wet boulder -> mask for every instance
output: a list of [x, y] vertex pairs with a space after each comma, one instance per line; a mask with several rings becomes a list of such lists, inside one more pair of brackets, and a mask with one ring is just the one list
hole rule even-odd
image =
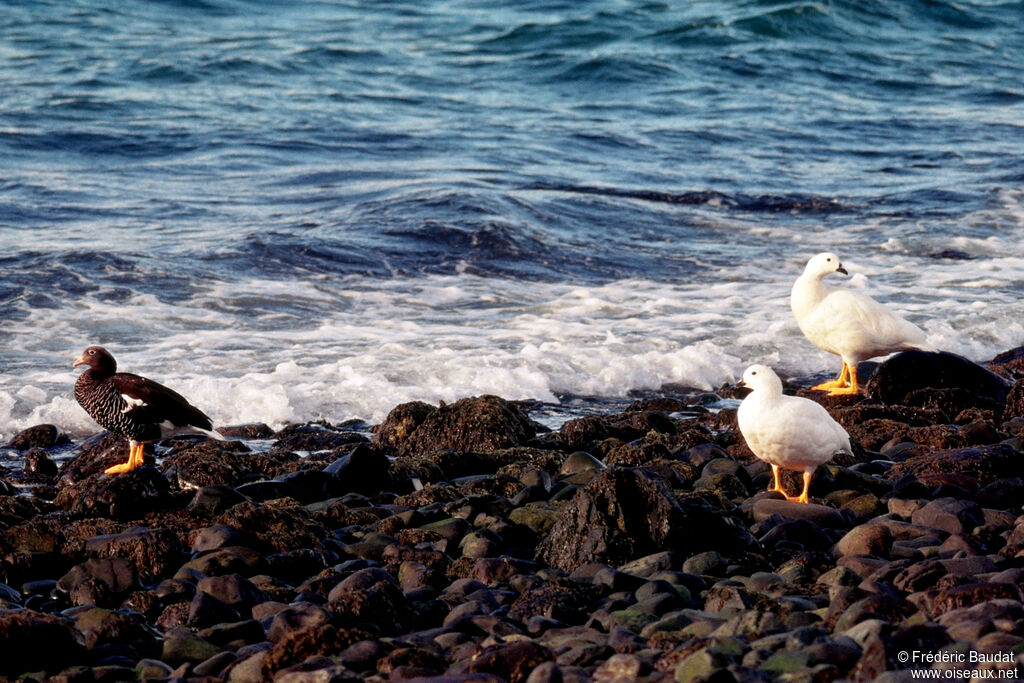
[[217, 430], [221, 435], [231, 439], [243, 439], [247, 440], [268, 439], [274, 436], [274, 430], [264, 423], [247, 423], [247, 424], [218, 427]]
[[56, 506], [83, 517], [105, 517], [117, 520], [137, 519], [151, 512], [165, 508], [170, 503], [169, 482], [155, 467], [144, 466], [120, 475], [110, 476], [101, 473], [92, 475], [73, 484], [62, 480], [57, 497], [54, 502]]
[[986, 364], [987, 368], [1000, 375], [1009, 378], [1020, 378], [1024, 377], [1024, 346], [1001, 353]]
[[987, 446], [952, 449], [918, 455], [894, 464], [885, 475], [892, 481], [897, 481], [909, 474], [921, 478], [930, 475], [965, 475], [983, 487], [998, 480], [1020, 476], [1020, 454], [1009, 444], [1001, 443]]
[[23, 673], [45, 670], [56, 672], [72, 664], [84, 663], [85, 651], [81, 635], [76, 631], [72, 622], [67, 618], [44, 614], [29, 610], [0, 612], [0, 641], [3, 645], [3, 655], [0, 659], [0, 675], [17, 680]]
[[85, 540], [85, 550], [90, 556], [102, 559], [112, 559], [117, 558], [131, 560], [138, 570], [143, 583], [149, 583], [170, 572], [184, 561], [186, 551], [177, 535], [167, 529], [138, 527], [120, 533], [95, 536]]
[[294, 501], [287, 499], [262, 502], [247, 501], [234, 506], [214, 520], [218, 524], [226, 525], [254, 538], [259, 548], [278, 552], [305, 548], [319, 550], [324, 539], [330, 537], [330, 531], [315, 520], [309, 512]]
[[[68, 484], [79, 482], [93, 475], [102, 473], [111, 466], [125, 462], [128, 458], [129, 447], [128, 440], [121, 436], [110, 432], [102, 432], [91, 437], [82, 443], [74, 457], [64, 462], [60, 467], [60, 474], [62, 482]], [[147, 446], [144, 453], [146, 463], [153, 463], [151, 446]]]
[[127, 613], [123, 611], [93, 607], [75, 611], [72, 617], [76, 630], [81, 633], [85, 646], [91, 650], [101, 645], [112, 644], [129, 645], [137, 642], [144, 647], [153, 645], [155, 638], [155, 634], [152, 629], [148, 628], [140, 615], [136, 613]]
[[928, 389], [948, 389], [961, 390], [965, 393], [957, 401], [968, 401], [964, 408], [981, 405], [994, 405], [1001, 408], [1011, 387], [1007, 381], [989, 370], [962, 357], [946, 352], [935, 353], [915, 350], [903, 352], [880, 364], [865, 387], [867, 395], [888, 404], [920, 405], [927, 408], [927, 396], [918, 394], [913, 402], [908, 402], [908, 398], [917, 391]]
[[512, 604], [509, 610], [509, 618], [526, 623], [531, 617], [543, 617], [567, 623], [583, 623], [595, 605], [599, 596], [598, 589], [594, 586], [562, 578], [558, 578], [522, 592]]
[[200, 580], [196, 587], [197, 593], [205, 593], [235, 609], [241, 614], [249, 614], [253, 606], [268, 600], [267, 594], [248, 579], [236, 573], [214, 576], [208, 576]]
[[25, 453], [24, 458], [23, 473], [27, 475], [31, 475], [39, 477], [52, 478], [58, 474], [59, 468], [52, 458], [48, 455], [44, 449], [38, 447], [34, 447]]
[[610, 469], [598, 475], [579, 491], [562, 511], [550, 533], [538, 548], [537, 558], [556, 568], [571, 571], [588, 562], [598, 561], [613, 565], [619, 565], [643, 556], [666, 550], [678, 552], [686, 556], [713, 549], [726, 553], [747, 549], [754, 542], [748, 531], [695, 498], [680, 503], [660, 478], [641, 468], [635, 469]]
[[323, 471], [338, 479], [338, 489], [344, 492], [354, 492], [366, 495], [372, 495], [384, 490], [388, 490], [392, 483], [388, 458], [383, 453], [368, 445], [362, 443], [329, 464]]
[[611, 435], [611, 428], [607, 421], [597, 416], [585, 416], [566, 421], [561, 428], [563, 443], [572, 448], [585, 448], [595, 441], [602, 441]]
[[[190, 440], [181, 442], [162, 462], [161, 469], [167, 478], [181, 488], [195, 488], [220, 485], [236, 486], [262, 478], [275, 476], [286, 470], [288, 456], [250, 453], [241, 442], [222, 442], [211, 440], [198, 441]], [[298, 456], [291, 456], [292, 461]]]
[[84, 605], [89, 604], [100, 606], [114, 606], [130, 591], [139, 588], [138, 572], [133, 562], [123, 559], [97, 559], [93, 558], [75, 566], [57, 581], [57, 588], [66, 593], [74, 604]]
[[1002, 417], [1003, 420], [1009, 420], [1012, 418], [1024, 418], [1024, 381], [1017, 381], [1010, 391], [1006, 401], [1005, 408]]
[[6, 444], [5, 448], [9, 448], [19, 451], [25, 451], [35, 448], [49, 448], [70, 443], [69, 438], [54, 425], [50, 424], [42, 424], [30, 427], [18, 433]]
[[414, 615], [412, 606], [402, 592], [397, 580], [385, 570], [377, 568], [367, 568], [356, 572], [342, 581], [329, 592], [328, 599], [328, 608], [348, 623], [356, 622], [379, 629], [382, 633], [392, 635], [400, 633], [411, 623]]
[[508, 644], [497, 645], [486, 650], [473, 657], [458, 663], [449, 669], [449, 674], [476, 673], [487, 673], [492, 674], [509, 683], [524, 683], [533, 671], [542, 664], [554, 660], [555, 654], [543, 646], [528, 639]]
[[329, 425], [316, 423], [289, 425], [274, 435], [276, 440], [271, 449], [275, 451], [301, 451], [312, 452], [330, 450], [346, 447], [350, 448], [359, 443], [364, 443], [368, 440], [362, 434], [349, 430], [339, 429]]
[[436, 407], [423, 402], [415, 401], [398, 405], [391, 411], [382, 423], [374, 428], [373, 445], [387, 452], [398, 453], [404, 452], [405, 445], [411, 434], [425, 421], [428, 416], [437, 411]]
[[390, 448], [398, 455], [427, 453], [442, 449], [462, 451], [489, 452], [524, 445], [537, 434], [537, 427], [515, 404], [495, 396], [486, 395], [462, 399], [429, 411], [416, 404], [414, 409], [406, 408], [407, 404], [397, 407], [379, 427], [375, 436], [375, 443]]

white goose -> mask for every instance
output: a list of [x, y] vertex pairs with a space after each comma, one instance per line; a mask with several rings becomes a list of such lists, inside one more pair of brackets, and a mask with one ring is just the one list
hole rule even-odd
[[[752, 365], [745, 371], [739, 385], [753, 389], [738, 408], [737, 417], [739, 428], [748, 446], [755, 456], [771, 465], [774, 484], [767, 490], [781, 493], [787, 500], [808, 503], [810, 482], [815, 469], [838, 453], [852, 453], [850, 438], [844, 428], [819, 404], [806, 398], [783, 395], [782, 382], [770, 367], [763, 365]], [[779, 468], [803, 471], [803, 491], [798, 497], [791, 497], [780, 487]]]
[[802, 275], [796, 280], [791, 291], [791, 308], [801, 330], [810, 341], [821, 349], [840, 356], [842, 360], [842, 370], [836, 380], [817, 385], [813, 389], [828, 391], [829, 395], [844, 394], [857, 394], [859, 390], [856, 369], [859, 362], [871, 358], [910, 349], [934, 350], [926, 344], [924, 332], [918, 327], [895, 315], [873, 299], [858, 292], [827, 287], [821, 282], [826, 275], [836, 272], [847, 274], [836, 254], [826, 252], [818, 254], [809, 260]]

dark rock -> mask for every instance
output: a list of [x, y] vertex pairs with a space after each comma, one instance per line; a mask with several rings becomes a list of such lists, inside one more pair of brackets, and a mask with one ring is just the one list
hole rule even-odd
[[523, 414], [516, 405], [495, 396], [481, 396], [464, 399], [427, 411], [413, 403], [416, 408], [409, 408], [410, 404], [400, 406], [381, 424], [376, 433], [374, 443], [392, 450], [400, 455], [429, 453], [437, 450], [448, 449], [459, 451], [489, 452], [524, 445], [537, 434], [532, 421]]
[[541, 568], [536, 562], [503, 556], [496, 558], [482, 558], [474, 561], [471, 577], [487, 586], [492, 586], [509, 581], [515, 576], [525, 574], [533, 574]]
[[1017, 347], [1017, 348], [1004, 352], [998, 355], [986, 364], [986, 367], [996, 373], [1008, 378], [1017, 378], [1024, 377], [1024, 347]]
[[979, 604], [987, 601], [1004, 599], [1020, 602], [1023, 596], [1021, 590], [1017, 585], [1002, 583], [987, 583], [975, 583], [939, 590], [935, 596], [932, 605], [932, 616], [936, 618], [950, 611]]
[[355, 444], [364, 443], [368, 440], [357, 432], [338, 429], [328, 425], [312, 423], [308, 424], [289, 425], [274, 435], [276, 440], [272, 447], [273, 451], [304, 451], [311, 452], [331, 450], [346, 447], [350, 448]]
[[915, 563], [904, 569], [893, 579], [893, 586], [902, 591], [909, 593], [926, 590], [933, 587], [948, 572], [942, 563], [936, 560], [927, 560]]
[[490, 673], [499, 676], [509, 683], [524, 683], [532, 671], [545, 662], [554, 660], [554, 654], [543, 646], [529, 640], [525, 640], [486, 649], [474, 657], [460, 662], [449, 668], [448, 674], [473, 673]]
[[307, 548], [316, 550], [320, 548], [322, 541], [330, 536], [330, 532], [322, 525], [313, 520], [309, 512], [294, 501], [283, 499], [260, 503], [252, 502], [245, 502], [238, 504], [216, 519], [217, 523], [226, 525], [253, 536], [259, 543], [261, 548], [277, 551]]
[[575, 495], [538, 549], [537, 556], [551, 566], [569, 571], [587, 562], [598, 561], [616, 565], [662, 550], [675, 551], [687, 556], [712, 548], [725, 553], [743, 550], [753, 545], [753, 539], [745, 529], [695, 499], [680, 503], [660, 480], [641, 469], [611, 469], [597, 476]]
[[419, 401], [401, 404], [393, 409], [381, 424], [374, 428], [373, 444], [389, 452], [397, 454], [405, 452], [405, 446], [409, 438], [430, 414], [436, 412], [437, 408], [431, 405]]
[[18, 433], [4, 447], [20, 451], [26, 451], [33, 448], [49, 448], [70, 443], [70, 439], [53, 424], [43, 424], [30, 427]]
[[1001, 479], [1020, 476], [1019, 461], [1020, 455], [1012, 446], [1003, 443], [993, 445], [946, 450], [915, 457], [893, 464], [886, 476], [892, 481], [897, 481], [910, 473], [919, 477], [932, 474], [964, 474], [983, 486]]
[[984, 524], [984, 516], [981, 508], [977, 503], [951, 498], [941, 498], [931, 501], [921, 508], [912, 513], [911, 520], [914, 524], [941, 529], [953, 534], [969, 533], [977, 526]]
[[615, 442], [613, 446], [603, 448], [604, 461], [608, 466], [627, 467], [632, 467], [645, 465], [670, 458], [670, 453], [666, 445], [658, 440], [650, 441], [646, 438], [623, 444], [614, 439], [602, 443]]
[[137, 614], [94, 607], [74, 612], [71, 617], [76, 628], [82, 635], [85, 646], [91, 650], [103, 645], [112, 643], [127, 644], [138, 643], [144, 646], [152, 645], [156, 639], [154, 633]]
[[863, 524], [852, 529], [843, 536], [835, 546], [836, 555], [873, 555], [887, 558], [892, 547], [893, 539], [891, 531], [883, 525]]
[[995, 481], [981, 488], [976, 494], [977, 501], [984, 507], [1003, 510], [1018, 509], [1024, 497], [1024, 480], [1019, 477], [1013, 477]]
[[869, 594], [857, 600], [856, 598], [864, 593], [858, 589], [850, 589], [840, 588], [840, 594], [847, 590], [852, 601], [833, 599], [826, 616], [826, 624], [832, 627], [836, 633], [841, 633], [857, 624], [870, 619], [881, 619], [885, 621], [899, 621], [913, 611], [913, 607], [906, 601], [897, 595], [884, 593], [876, 594]]
[[172, 666], [178, 666], [186, 663], [195, 665], [221, 653], [221, 648], [203, 639], [194, 633], [181, 629], [173, 629], [166, 634], [163, 644], [160, 660]]
[[232, 527], [222, 524], [203, 528], [196, 531], [191, 547], [192, 552], [200, 553], [225, 547], [236, 546], [247, 546], [255, 544], [255, 540], [252, 536]]
[[905, 351], [880, 364], [864, 388], [869, 397], [878, 399], [887, 404], [905, 404], [907, 395], [916, 390], [952, 388], [966, 390], [979, 399], [991, 401], [1001, 405], [1005, 402], [1009, 389], [1009, 384], [996, 374], [962, 357], [946, 352]]
[[1018, 380], [1011, 389], [1007, 397], [1004, 411], [1002, 414], [1001, 419], [1005, 421], [1015, 417], [1018, 418], [1024, 418], [1024, 382]]
[[162, 462], [161, 469], [165, 476], [177, 486], [184, 489], [221, 485], [235, 487], [259, 479], [274, 477], [287, 470], [289, 463], [298, 461], [298, 456], [292, 454], [270, 453], [252, 453], [240, 442], [221, 442], [208, 439], [204, 441], [183, 441], [177, 449]]
[[625, 441], [633, 440], [642, 437], [652, 431], [664, 434], [674, 435], [678, 431], [675, 423], [664, 413], [657, 411], [626, 411], [606, 418], [611, 428], [611, 435]]
[[275, 577], [297, 584], [325, 569], [327, 565], [324, 553], [309, 549], [296, 549], [272, 554], [267, 557], [268, 572]]
[[390, 635], [401, 633], [411, 623], [413, 616], [412, 606], [402, 592], [395, 578], [385, 570], [377, 568], [368, 568], [356, 572], [342, 581], [329, 592], [328, 599], [330, 609], [339, 617], [378, 628], [382, 633]]
[[269, 599], [265, 592], [256, 587], [251, 581], [238, 574], [224, 574], [218, 576], [206, 577], [200, 580], [196, 587], [198, 593], [207, 593], [233, 608], [241, 614], [248, 614], [253, 606]]
[[169, 573], [185, 559], [185, 551], [177, 535], [167, 529], [159, 528], [140, 528], [136, 527], [122, 533], [97, 536], [85, 539], [85, 551], [94, 557], [104, 559], [122, 558], [131, 561], [137, 569], [142, 582], [149, 583]]
[[280, 486], [280, 496], [285, 497], [290, 497], [304, 504], [322, 501], [339, 496], [343, 491], [339, 481], [334, 475], [318, 470], [305, 469], [280, 475], [274, 479]]
[[3, 645], [3, 655], [0, 659], [0, 675], [16, 678], [27, 672], [46, 670], [57, 672], [75, 663], [85, 663], [85, 650], [71, 621], [67, 618], [39, 613], [31, 610], [0, 611], [0, 641]]
[[765, 497], [756, 500], [753, 506], [753, 516], [755, 521], [763, 521], [777, 515], [782, 518], [791, 520], [800, 519], [807, 520], [822, 528], [844, 529], [849, 527], [849, 523], [836, 509], [826, 506], [812, 503], [804, 504], [773, 498]]
[[[102, 432], [84, 441], [74, 457], [62, 463], [60, 467], [61, 478], [69, 483], [78, 482], [92, 475], [99, 474], [109, 467], [127, 461], [128, 451], [128, 441], [124, 437], [108, 432]], [[151, 450], [147, 455], [147, 462], [152, 463]]]
[[225, 485], [213, 485], [199, 488], [187, 507], [188, 512], [198, 516], [210, 518], [221, 514], [235, 505], [245, 501], [246, 497], [239, 493], [232, 487]]
[[362, 443], [345, 455], [335, 460], [323, 470], [338, 479], [341, 492], [355, 492], [367, 495], [372, 495], [389, 488], [392, 484], [389, 460], [382, 452]]
[[102, 474], [93, 475], [79, 482], [62, 485], [54, 502], [58, 507], [72, 511], [75, 515], [108, 517], [112, 519], [123, 520], [137, 519], [148, 513], [162, 509], [170, 503], [169, 484], [166, 478], [153, 467], [143, 466], [132, 471], [112, 477]]
[[42, 448], [34, 447], [27, 451], [24, 456], [23, 472], [26, 474], [52, 478], [58, 474], [59, 467]]
[[816, 524], [806, 519], [797, 519], [784, 521], [770, 529], [760, 540], [763, 547], [771, 548], [783, 541], [797, 544], [807, 550], [826, 550], [832, 547], [834, 542], [831, 537], [827, 534]]
[[274, 436], [274, 430], [264, 423], [252, 423], [248, 424], [221, 427], [217, 427], [217, 431], [224, 436], [229, 438], [251, 440], [268, 439]]
[[332, 618], [331, 612], [320, 606], [307, 603], [290, 605], [276, 614], [273, 618], [267, 631], [267, 639], [273, 642], [277, 642], [294, 633], [314, 627], [330, 623]]
[[230, 623], [240, 620], [241, 614], [225, 602], [206, 592], [197, 592], [189, 603], [187, 617], [187, 625], [194, 627], [207, 627], [222, 623]]
[[238, 573], [244, 575], [253, 575], [263, 572], [266, 568], [266, 562], [264, 556], [249, 547], [223, 547], [202, 554], [189, 561], [179, 569], [178, 574], [186, 578], [194, 579], [196, 573], [203, 576], [212, 576], [233, 573]]
[[565, 458], [559, 470], [559, 474], [571, 476], [586, 473], [596, 473], [606, 469], [606, 466], [599, 460], [587, 452], [581, 451], [576, 451]]
[[354, 628], [339, 628], [332, 624], [314, 626], [286, 635], [268, 651], [260, 664], [259, 677], [254, 680], [276, 680], [274, 673], [302, 663], [315, 657], [335, 655], [355, 643], [366, 638], [368, 634], [364, 631]]
[[121, 559], [97, 559], [93, 558], [73, 567], [70, 571], [58, 580], [58, 588], [67, 593], [74, 604], [91, 604], [99, 606], [113, 606], [129, 591], [139, 587], [137, 568], [132, 561]]
[[565, 579], [554, 579], [539, 587], [524, 591], [513, 603], [509, 610], [509, 618], [524, 622], [531, 617], [540, 616], [566, 623], [582, 623], [587, 617], [597, 600], [598, 592], [594, 587], [581, 584]]
[[610, 426], [604, 419], [594, 416], [585, 416], [566, 421], [561, 428], [562, 440], [569, 448], [587, 448], [593, 441], [602, 441], [610, 436]]

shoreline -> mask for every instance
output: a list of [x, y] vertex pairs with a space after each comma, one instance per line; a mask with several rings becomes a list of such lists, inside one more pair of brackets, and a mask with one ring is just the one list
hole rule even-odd
[[[1013, 667], [1024, 640], [1024, 524], [1017, 524], [1024, 492], [1018, 461], [1024, 452], [1023, 348], [1001, 354], [985, 368], [948, 354], [901, 353], [876, 366], [862, 396], [827, 398], [793, 384], [787, 390], [818, 399], [850, 431], [856, 454], [818, 468], [807, 506], [764, 492], [770, 469], [750, 454], [736, 428], [727, 387], [710, 410], [711, 394], [639, 397], [619, 413], [575, 416], [553, 431], [536, 422], [521, 402], [481, 395], [438, 406], [415, 402], [397, 405], [380, 425], [309, 423], [274, 431], [262, 424], [225, 429], [226, 443], [178, 437], [161, 444], [162, 459], [118, 478], [100, 473], [126, 456], [126, 443], [105, 433], [61, 447], [59, 431], [42, 425], [22, 432], [24, 471], [3, 473], [0, 508], [0, 641], [11, 644], [0, 675], [23, 680], [224, 680], [228, 681], [417, 680], [529, 682], [603, 680], [696, 681], [729, 674], [734, 680], [903, 680], [901, 653], [986, 652], [985, 666]], [[75, 455], [57, 466], [49, 452], [70, 447]], [[795, 491], [797, 475], [788, 472], [783, 485]]]

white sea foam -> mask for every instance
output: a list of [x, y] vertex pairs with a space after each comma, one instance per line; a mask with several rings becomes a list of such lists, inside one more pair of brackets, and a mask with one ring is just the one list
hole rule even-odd
[[791, 376], [837, 370], [836, 359], [810, 345], [801, 335], [788, 307], [789, 288], [809, 255], [828, 247], [838, 251], [853, 277], [829, 279], [864, 291], [924, 328], [932, 344], [979, 361], [1024, 342], [1024, 306], [1018, 293], [1024, 278], [1024, 252], [1016, 230], [998, 238], [953, 240], [953, 247], [978, 256], [976, 260], [931, 259], [913, 255], [950, 248], [950, 240], [925, 234], [866, 246], [863, 233], [855, 238], [835, 232], [798, 237], [781, 258], [734, 262], [708, 270], [696, 281], [658, 282], [637, 278], [587, 286], [460, 275], [384, 280], [314, 278], [291, 281], [257, 279], [209, 284], [190, 300], [172, 304], [141, 294], [114, 305], [102, 293], [67, 303], [64, 308], [25, 308], [25, 315], [9, 323], [2, 351], [16, 362], [0, 378], [0, 438], [39, 422], [52, 422], [77, 435], [98, 429], [72, 399], [72, 360], [87, 344], [103, 343], [116, 355], [121, 370], [143, 374], [182, 392], [220, 424], [260, 421], [276, 426], [308, 419], [380, 421], [395, 404], [414, 399], [436, 403], [484, 393], [554, 402], [562, 395], [621, 397], [635, 389], [655, 389], [670, 383], [708, 390], [733, 381], [749, 363], [764, 362]]

